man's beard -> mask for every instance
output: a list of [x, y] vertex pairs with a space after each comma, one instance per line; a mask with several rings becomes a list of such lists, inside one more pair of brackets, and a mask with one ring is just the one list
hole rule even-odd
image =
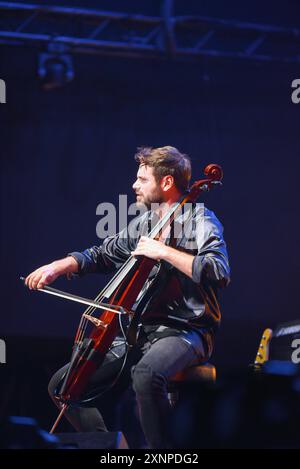
[[163, 199], [162, 192], [160, 189], [156, 189], [158, 190], [150, 196], [146, 198], [145, 198], [142, 196], [141, 195], [142, 200], [137, 200], [136, 204], [137, 206], [141, 205], [145, 205], [149, 211], [150, 209], [151, 211], [151, 206], [152, 204], [156, 204], [156, 206], [159, 204], [163, 203]]

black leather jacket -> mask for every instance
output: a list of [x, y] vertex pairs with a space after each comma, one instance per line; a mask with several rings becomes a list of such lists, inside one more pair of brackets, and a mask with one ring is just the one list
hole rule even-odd
[[[203, 204], [194, 204], [191, 217], [186, 213], [177, 218], [176, 222], [177, 228], [184, 225], [184, 234], [175, 239], [174, 247], [194, 255], [191, 279], [165, 261], [158, 262], [151, 272], [148, 282], [149, 287], [147, 303], [140, 301], [138, 297], [134, 310], [142, 305], [141, 321], [145, 328], [150, 330], [157, 330], [158, 325], [168, 326], [163, 328], [169, 334], [177, 330], [195, 330], [202, 334], [208, 331], [212, 341], [214, 333], [219, 326], [221, 317], [218, 299], [218, 289], [227, 286], [230, 280], [230, 271], [226, 246], [223, 236], [223, 227], [213, 212], [204, 207]], [[153, 217], [152, 212], [147, 212], [131, 221], [128, 227], [114, 236], [107, 237], [101, 246], [95, 246], [80, 252], [73, 252], [69, 254], [75, 258], [80, 266], [79, 275], [94, 272], [100, 272], [107, 273], [115, 271], [127, 260], [136, 246], [141, 235], [145, 235], [150, 231], [149, 223]]]

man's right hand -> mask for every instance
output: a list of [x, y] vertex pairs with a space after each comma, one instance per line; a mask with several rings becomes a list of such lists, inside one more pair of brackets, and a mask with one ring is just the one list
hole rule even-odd
[[28, 275], [25, 280], [25, 284], [31, 289], [38, 289], [50, 284], [56, 280], [60, 276], [65, 274], [68, 276], [72, 273], [78, 272], [79, 267], [78, 263], [71, 255], [63, 259], [55, 261], [47, 265], [45, 265], [37, 269]]

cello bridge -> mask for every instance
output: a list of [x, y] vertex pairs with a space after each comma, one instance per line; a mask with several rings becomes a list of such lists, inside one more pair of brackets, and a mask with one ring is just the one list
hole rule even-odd
[[83, 317], [92, 322], [95, 326], [100, 327], [104, 329], [107, 327], [107, 324], [106, 324], [102, 321], [101, 320], [90, 315], [85, 313], [84, 315], [83, 313]]

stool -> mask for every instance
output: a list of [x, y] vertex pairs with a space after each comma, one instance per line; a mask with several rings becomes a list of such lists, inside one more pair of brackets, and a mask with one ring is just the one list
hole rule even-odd
[[185, 385], [183, 384], [198, 383], [200, 382], [205, 383], [214, 383], [216, 380], [216, 370], [215, 366], [209, 363], [203, 363], [205, 364], [190, 367], [178, 373], [169, 380], [167, 390], [168, 388], [168, 396], [170, 404], [173, 406], [175, 405], [178, 399], [179, 389]]

